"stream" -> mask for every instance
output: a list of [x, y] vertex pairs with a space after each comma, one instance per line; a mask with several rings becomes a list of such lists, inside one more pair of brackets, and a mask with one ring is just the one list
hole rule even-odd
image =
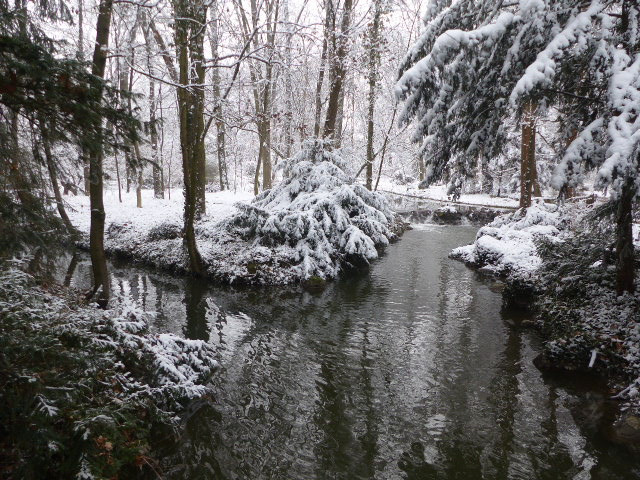
[[[606, 440], [601, 431], [611, 413], [606, 389], [593, 379], [544, 377], [531, 362], [541, 349], [536, 334], [517, 325], [523, 315], [503, 310], [499, 284], [447, 257], [452, 248], [472, 242], [476, 227], [420, 225], [407, 232], [374, 263], [369, 273], [344, 277], [317, 293], [291, 288], [247, 288], [215, 287], [194, 278], [182, 278], [117, 262], [111, 264], [114, 293], [131, 296], [149, 311], [158, 312], [153, 329], [208, 341], [216, 346], [222, 368], [215, 377], [213, 398], [190, 405], [184, 420], [186, 428], [179, 445], [167, 446], [164, 461], [167, 478], [275, 480], [355, 479], [627, 479], [640, 478], [640, 457]], [[89, 259], [82, 255], [71, 281], [72, 286], [88, 288], [91, 278]]]

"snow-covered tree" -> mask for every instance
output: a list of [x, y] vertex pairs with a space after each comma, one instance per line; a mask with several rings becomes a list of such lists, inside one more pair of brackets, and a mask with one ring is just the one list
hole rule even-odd
[[634, 258], [632, 236], [632, 205], [640, 190], [640, 5], [633, 0], [577, 2], [565, 0], [557, 3], [564, 8], [573, 7], [574, 14], [554, 35], [517, 83], [510, 96], [511, 105], [521, 104], [525, 98], [539, 96], [573, 108], [561, 109], [563, 122], [571, 131], [563, 157], [556, 172], [554, 182], [556, 187], [576, 185], [585, 167], [597, 167], [598, 185], [610, 188], [612, 198], [616, 201], [618, 293], [634, 291]]
[[[237, 204], [240, 212], [224, 221], [223, 228], [227, 233], [218, 241], [236, 244], [238, 239], [244, 240], [237, 257], [235, 263], [249, 262], [257, 281], [274, 282], [272, 265], [287, 265], [291, 268], [278, 269], [303, 280], [312, 277], [333, 278], [347, 265], [358, 266], [378, 257], [378, 249], [386, 246], [394, 237], [395, 219], [384, 197], [356, 183], [346, 170], [347, 166], [337, 152], [327, 150], [323, 141], [316, 140], [306, 143], [300, 153], [279, 165], [283, 170], [283, 181], [275, 187], [261, 194], [251, 204]], [[229, 250], [222, 249], [227, 263]]]
[[453, 175], [472, 177], [479, 163], [486, 164], [497, 157], [504, 156], [509, 132], [505, 126], [521, 117], [522, 130], [521, 177], [523, 206], [528, 206], [537, 182], [535, 159], [535, 120], [546, 105], [533, 98], [517, 106], [509, 102], [512, 91], [528, 65], [535, 60], [536, 53], [553, 37], [554, 31], [570, 17], [572, 10], [553, 2], [525, 1], [516, 4], [490, 0], [482, 1], [432, 2], [427, 11], [425, 32], [408, 53], [403, 63], [396, 93], [406, 104], [400, 120], [406, 122], [417, 120], [415, 139], [422, 142], [421, 153], [427, 164], [426, 183], [444, 179], [449, 181]]

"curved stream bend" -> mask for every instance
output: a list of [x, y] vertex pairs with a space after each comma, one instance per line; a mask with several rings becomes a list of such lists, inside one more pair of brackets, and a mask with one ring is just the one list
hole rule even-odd
[[[166, 458], [174, 478], [281, 479], [537, 479], [640, 479], [640, 462], [622, 449], [604, 441], [597, 432], [603, 413], [603, 395], [543, 379], [531, 362], [539, 350], [535, 336], [511, 326], [508, 313], [501, 311], [501, 295], [490, 288], [492, 283], [447, 256], [451, 249], [474, 240], [475, 228], [466, 226], [422, 226], [406, 233], [373, 266], [369, 275], [335, 281], [322, 293], [309, 293], [280, 288], [243, 290], [211, 287], [195, 279], [181, 279], [143, 269], [113, 266], [114, 289], [131, 296], [158, 315], [155, 328], [209, 341], [217, 346], [223, 368], [215, 380], [214, 407], [193, 408], [183, 443]], [[82, 286], [91, 274], [87, 262], [81, 262], [73, 283]]]

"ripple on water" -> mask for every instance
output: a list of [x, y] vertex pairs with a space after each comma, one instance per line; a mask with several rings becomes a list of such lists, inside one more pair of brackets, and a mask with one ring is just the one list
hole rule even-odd
[[[203, 339], [216, 345], [223, 368], [214, 380], [215, 396], [212, 408], [203, 408], [191, 419], [182, 443], [166, 455], [176, 466], [169, 478], [283, 479], [429, 479], [466, 479], [560, 479], [569, 478], [618, 479], [639, 478], [639, 460], [617, 447], [604, 443], [595, 430], [579, 421], [597, 402], [585, 405], [585, 395], [542, 378], [531, 362], [538, 349], [535, 338], [509, 327], [502, 317], [500, 295], [473, 271], [447, 257], [450, 249], [473, 241], [476, 229], [466, 226], [415, 225], [373, 265], [370, 274], [350, 277], [331, 283], [324, 292], [312, 294], [285, 288], [244, 290], [211, 287], [190, 279], [181, 279], [136, 268], [112, 268], [115, 290], [133, 297], [158, 314], [156, 329]], [[89, 264], [81, 261], [73, 281], [77, 286], [90, 281]]]

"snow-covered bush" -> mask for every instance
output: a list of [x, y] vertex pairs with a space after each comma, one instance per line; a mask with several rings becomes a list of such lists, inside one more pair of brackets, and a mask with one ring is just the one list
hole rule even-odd
[[207, 393], [206, 381], [217, 367], [212, 348], [204, 342], [183, 339], [170, 335], [153, 335], [148, 332], [149, 315], [130, 302], [119, 300], [110, 311], [80, 305], [70, 291], [50, 285], [47, 290], [37, 285], [34, 278], [14, 267], [2, 263], [0, 271], [0, 437], [0, 456], [15, 478], [139, 478], [153, 461], [152, 427], [166, 425], [170, 432], [178, 426], [175, 415], [181, 411], [183, 402]]
[[539, 281], [539, 293], [536, 304], [539, 311], [539, 323], [546, 337], [545, 355], [550, 364], [564, 368], [580, 370], [592, 369], [606, 373], [618, 389], [624, 392], [620, 396], [636, 414], [640, 413], [640, 353], [640, 293], [617, 296], [615, 288], [615, 235], [610, 223], [587, 217], [586, 221], [578, 225], [574, 234], [560, 242], [541, 241], [538, 246], [541, 262], [538, 275]]
[[283, 179], [280, 184], [256, 197], [250, 204], [237, 203], [238, 213], [214, 226], [201, 225], [197, 232], [200, 237], [209, 237], [214, 247], [208, 252], [203, 248], [203, 257], [207, 260], [213, 258], [211, 270], [231, 278], [242, 277], [254, 283], [281, 283], [308, 279], [312, 277], [333, 278], [346, 266], [367, 264], [378, 256], [378, 249], [385, 247], [395, 236], [395, 218], [383, 195], [368, 191], [365, 187], [356, 183], [346, 171], [346, 167], [338, 153], [326, 150], [322, 141], [306, 143], [300, 153], [280, 165], [283, 171]]
[[413, 176], [405, 174], [406, 173], [402, 170], [397, 170], [393, 172], [393, 174], [392, 179], [395, 184], [400, 185], [407, 185], [415, 182], [416, 180]]
[[450, 255], [472, 265], [502, 276], [507, 275], [521, 279], [528, 279], [540, 265], [541, 261], [536, 249], [536, 239], [542, 237], [549, 239], [557, 238], [567, 226], [567, 215], [562, 213], [557, 206], [538, 203], [527, 209], [520, 209], [515, 212], [499, 216], [491, 223], [478, 231], [475, 242], [470, 245], [457, 248]]

